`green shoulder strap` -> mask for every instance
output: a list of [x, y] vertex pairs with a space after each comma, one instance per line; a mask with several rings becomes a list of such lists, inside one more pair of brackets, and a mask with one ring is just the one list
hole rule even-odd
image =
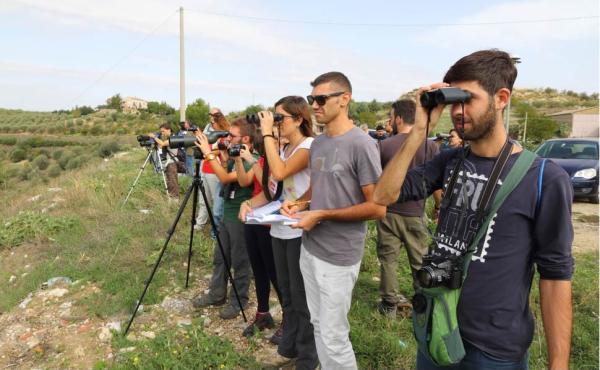
[[492, 218], [496, 213], [505, 200], [521, 181], [529, 169], [536, 157], [536, 154], [524, 148], [517, 160], [510, 170], [497, 193], [489, 210], [477, 233], [469, 246], [464, 259], [464, 267], [463, 282], [466, 277], [472, 254], [474, 253], [479, 242], [487, 230]]

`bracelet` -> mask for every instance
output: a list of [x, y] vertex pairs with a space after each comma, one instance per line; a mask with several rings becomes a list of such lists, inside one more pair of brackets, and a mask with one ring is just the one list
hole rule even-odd
[[274, 135], [272, 134], [265, 134], [261, 136], [263, 137], [263, 139], [267, 137], [271, 137], [271, 138], [275, 139]]
[[209, 161], [214, 160], [216, 159], [216, 155], [213, 153], [210, 153], [204, 157]]
[[247, 201], [246, 199], [243, 203], [247, 204], [251, 209], [252, 207], [251, 201], [249, 198]]

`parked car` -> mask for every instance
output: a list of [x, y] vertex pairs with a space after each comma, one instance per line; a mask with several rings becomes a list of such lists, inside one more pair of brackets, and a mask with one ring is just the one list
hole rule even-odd
[[545, 158], [550, 158], [567, 172], [571, 178], [575, 198], [586, 198], [595, 203], [599, 203], [598, 183], [599, 185], [599, 151], [598, 138], [566, 138], [564, 139], [552, 139], [543, 143], [536, 151], [539, 156]]

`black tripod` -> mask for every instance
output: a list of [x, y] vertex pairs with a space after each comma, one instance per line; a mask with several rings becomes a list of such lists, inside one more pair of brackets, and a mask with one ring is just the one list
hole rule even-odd
[[193, 205], [191, 219], [190, 234], [186, 280], [185, 288], [188, 288], [192, 250], [194, 235], [194, 227], [196, 223], [196, 212], [198, 205], [198, 192], [199, 188], [206, 205], [211, 225], [218, 245], [223, 258], [228, 277], [231, 283], [236, 299], [241, 311], [245, 323], [248, 322], [232, 276], [228, 259], [227, 259], [217, 231], [213, 215], [207, 198], [202, 180], [200, 176], [200, 162], [198, 159], [195, 164], [195, 170], [192, 183], [186, 191], [184, 198], [180, 206], [175, 219], [168, 231], [167, 238], [162, 248], [155, 264], [137, 304], [124, 333], [126, 336], [135, 317], [167, 247], [189, 199], [193, 192]]
[[162, 176], [165, 190], [168, 195], [167, 183], [163, 165], [159, 155], [158, 150], [154, 144], [151, 148], [147, 148], [148, 154], [135, 179], [122, 205], [123, 206], [126, 204], [136, 185], [141, 175], [150, 161], [153, 164], [154, 170], [157, 173], [161, 172]]

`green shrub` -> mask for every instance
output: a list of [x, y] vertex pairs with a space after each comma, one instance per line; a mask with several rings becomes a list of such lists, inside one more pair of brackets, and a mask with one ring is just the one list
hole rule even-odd
[[82, 158], [80, 157], [71, 157], [66, 164], [65, 169], [70, 170], [79, 168], [82, 164]]
[[55, 160], [59, 160], [63, 154], [63, 151], [59, 149], [59, 150], [54, 151], [52, 155], [52, 158]]
[[42, 237], [48, 237], [53, 236], [63, 230], [76, 226], [78, 222], [74, 217], [52, 217], [36, 212], [29, 211], [27, 212], [22, 212], [11, 218], [5, 223], [5, 227], [0, 228], [0, 249], [13, 247], [22, 244], [23, 242]]
[[18, 177], [19, 179], [24, 181], [32, 178], [34, 174], [32, 173], [34, 172], [32, 166], [28, 163], [26, 163], [21, 169], [19, 172]]
[[105, 158], [109, 157], [114, 153], [118, 152], [120, 149], [119, 143], [115, 142], [106, 142], [101, 144], [97, 151], [98, 156]]
[[47, 172], [48, 176], [53, 178], [59, 176], [62, 170], [59, 164], [55, 163], [48, 167], [48, 171]]
[[39, 154], [32, 162], [33, 166], [39, 169], [40, 170], [45, 170], [49, 165], [49, 159], [46, 155], [42, 154]]
[[20, 147], [16, 147], [16, 148], [12, 150], [9, 157], [12, 162], [19, 162], [25, 159], [27, 154], [26, 150], [24, 148]]
[[68, 163], [71, 159], [75, 157], [75, 155], [73, 152], [69, 151], [64, 151], [62, 155], [58, 161], [59, 166], [63, 169], [66, 169]]

